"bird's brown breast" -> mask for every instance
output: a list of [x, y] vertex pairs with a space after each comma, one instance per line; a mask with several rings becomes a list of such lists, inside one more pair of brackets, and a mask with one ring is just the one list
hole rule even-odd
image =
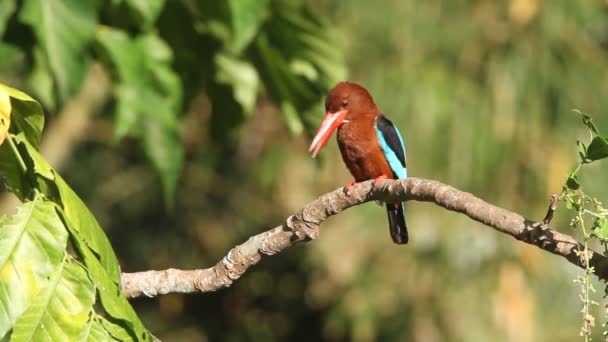
[[337, 134], [338, 144], [344, 161], [347, 167], [357, 182], [375, 178], [384, 175], [390, 178], [394, 178], [392, 171], [378, 143], [377, 134], [374, 127], [374, 117], [351, 121], [339, 127]]

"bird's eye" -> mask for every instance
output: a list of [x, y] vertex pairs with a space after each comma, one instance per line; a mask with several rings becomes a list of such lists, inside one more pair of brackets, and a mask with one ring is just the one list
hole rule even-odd
[[348, 105], [348, 101], [347, 100], [343, 100], [341, 104], [342, 107], [346, 107]]

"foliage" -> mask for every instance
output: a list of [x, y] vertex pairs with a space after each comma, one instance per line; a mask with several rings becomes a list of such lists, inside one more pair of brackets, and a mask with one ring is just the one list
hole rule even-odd
[[[160, 176], [166, 207], [172, 207], [184, 157], [184, 146], [180, 140], [179, 115], [186, 106], [185, 100], [202, 90], [210, 96], [213, 109], [211, 120], [213, 135], [217, 141], [234, 141], [233, 136], [246, 117], [252, 115], [257, 96], [264, 90], [281, 108], [286, 126], [294, 133], [302, 132], [307, 111], [318, 104], [322, 94], [345, 75], [341, 52], [333, 47], [333, 36], [327, 29], [327, 24], [312, 14], [298, 1], [172, 1], [156, 0], [149, 3], [131, 0], [116, 1], [74, 0], [48, 3], [41, 0], [27, 0], [18, 5], [14, 0], [3, 1], [6, 10], [0, 18], [0, 27], [8, 32], [4, 41], [0, 42], [0, 51], [8, 52], [7, 61], [24, 55], [33, 56], [33, 66], [28, 76], [28, 85], [48, 109], [55, 110], [76, 94], [91, 63], [100, 61], [112, 73], [114, 105], [114, 137], [117, 141], [127, 137], [135, 139]], [[19, 62], [4, 68], [16, 68]]]
[[0, 3], [0, 69], [9, 73], [19, 69], [15, 82], [40, 97], [43, 106], [22, 91], [0, 84], [0, 173], [4, 187], [24, 201], [14, 216], [3, 218], [0, 224], [0, 276], [0, 340], [148, 340], [152, 338], [120, 291], [120, 268], [114, 251], [101, 227], [82, 200], [40, 153], [40, 143], [44, 121], [43, 108], [52, 111], [60, 109], [79, 92], [92, 64], [102, 64], [112, 80], [112, 100], [108, 108], [113, 114], [113, 140], [115, 144], [133, 140], [159, 175], [165, 208], [172, 209], [184, 161], [185, 151], [179, 118], [193, 100], [203, 93], [212, 106], [210, 132], [220, 154], [229, 154], [236, 142], [235, 135], [245, 119], [253, 115], [259, 97], [264, 94], [282, 109], [284, 126], [295, 134], [303, 132], [309, 110], [318, 105], [324, 92], [345, 75], [341, 50], [334, 47], [334, 37], [327, 24], [298, 1], [176, 1], [94, 0], [78, 1], [7, 0]]
[[[582, 312], [583, 320], [580, 335], [584, 337], [585, 341], [589, 341], [592, 335], [592, 330], [595, 325], [595, 318], [591, 313], [592, 305], [599, 304], [590, 298], [595, 290], [590, 280], [595, 270], [589, 264], [589, 258], [588, 248], [595, 238], [604, 246], [608, 255], [608, 217], [608, 209], [604, 208], [600, 201], [584, 192], [577, 175], [582, 166], [608, 157], [608, 143], [606, 138], [602, 137], [589, 115], [576, 111], [581, 115], [582, 121], [588, 128], [591, 141], [587, 147], [583, 142], [576, 140], [579, 151], [580, 162], [576, 169], [568, 175], [567, 180], [559, 197], [560, 201], [564, 202], [567, 208], [575, 211], [576, 215], [570, 225], [582, 231], [584, 239], [584, 250], [578, 251], [578, 255], [584, 260], [586, 267], [584, 276], [577, 276], [575, 281], [581, 285], [581, 292], [580, 297], [583, 304]], [[608, 293], [607, 285], [604, 293]], [[588, 224], [590, 219], [593, 224]]]
[[[96, 25], [93, 40], [64, 49], [68, 51], [83, 49], [76, 63], [102, 65], [112, 78], [111, 95], [75, 143], [54, 147], [53, 127], [69, 130], [76, 126], [63, 123], [73, 103], [59, 96], [61, 70], [51, 68], [39, 34], [31, 25], [42, 25], [46, 14], [36, 14], [41, 21], [27, 25], [20, 15], [27, 1], [1, 0], [0, 5], [0, 79], [40, 99], [48, 115], [46, 157], [61, 148], [69, 158], [53, 164], [103, 225], [125, 270], [207, 267], [219, 261], [230, 247], [280, 221], [309, 200], [350, 180], [333, 143], [329, 145], [323, 160], [316, 163], [307, 158], [304, 138], [288, 131], [315, 126], [321, 111], [318, 101], [325, 89], [344, 74], [344, 64], [331, 54], [345, 55], [352, 79], [366, 85], [383, 111], [401, 129], [408, 147], [408, 164], [412, 176], [438, 179], [534, 219], [544, 216], [548, 196], [559, 191], [577, 156], [572, 142], [579, 136], [578, 117], [570, 112], [573, 107], [592, 114], [599, 128], [608, 125], [608, 104], [603, 93], [608, 70], [605, 33], [608, 13], [604, 2], [513, 0], [506, 1], [394, 0], [381, 3], [366, 1], [307, 1], [312, 13], [300, 1], [100, 0], [94, 8]], [[144, 323], [165, 340], [309, 340], [536, 341], [575, 340], [578, 332], [578, 285], [571, 282], [575, 270], [565, 263], [457, 216], [420, 203], [408, 203], [408, 222], [412, 230], [412, 242], [404, 249], [389, 244], [383, 211], [370, 204], [329, 221], [316, 242], [261, 263], [227, 291], [200, 296], [172, 296], [132, 302]], [[144, 61], [158, 67], [159, 73], [139, 75], [150, 83], [146, 93], [163, 95], [159, 108], [169, 108], [178, 96], [164, 70], [177, 74], [182, 101], [169, 120], [154, 124], [164, 135], [175, 121], [183, 158], [177, 179], [173, 215], [165, 210], [169, 197], [163, 197], [172, 175], [159, 178], [144, 144], [145, 132], [138, 123], [169, 117], [130, 112], [147, 106], [129, 102], [117, 86], [140, 90], [140, 84], [126, 83], [113, 55], [99, 39], [103, 33], [123, 32], [131, 46], [147, 48], [140, 38], [157, 36], [170, 50], [146, 55]], [[577, 175], [580, 186], [596, 198], [606, 198], [604, 161], [587, 163]], [[71, 3], [51, 9], [63, 16], [79, 7], [83, 20], [92, 20], [87, 6]], [[97, 315], [89, 334], [97, 337], [116, 323]], [[557, 210], [553, 226], [566, 227], [568, 210]], [[91, 100], [77, 81], [76, 99]], [[14, 181], [24, 180], [17, 165], [0, 160], [15, 169]], [[292, 121], [289, 106], [293, 101], [300, 122]], [[59, 28], [49, 27], [60, 41], [68, 42]], [[117, 136], [118, 127], [132, 127], [122, 139]], [[172, 147], [155, 144], [156, 153], [166, 153]], [[0, 196], [0, 210], [8, 211], [6, 196]], [[309, 36], [327, 37], [321, 45]], [[594, 329], [594, 340], [600, 340], [601, 329]], [[318, 50], [305, 53], [300, 49], [319, 46]], [[85, 24], [78, 37], [90, 34]], [[79, 27], [78, 21], [66, 19], [70, 26]], [[137, 65], [137, 70], [149, 70], [149, 65]], [[591, 144], [584, 131], [585, 150]], [[328, 59], [318, 63], [314, 55]]]
[[[56, 340], [78, 340], [89, 334], [94, 325], [98, 325], [104, 317], [116, 322], [110, 327], [101, 325], [94, 328], [103, 335], [123, 340], [124, 335], [133, 340], [151, 340], [151, 336], [143, 326], [125, 297], [121, 295], [119, 265], [109, 241], [95, 219], [80, 199], [38, 152], [36, 147], [40, 139], [44, 117], [41, 108], [36, 101], [25, 94], [1, 84], [0, 94], [10, 96], [12, 110], [8, 113], [14, 124], [10, 128], [6, 143], [0, 146], [0, 171], [8, 188], [20, 197], [24, 204], [19, 207], [16, 215], [2, 218], [0, 224], [0, 274], [2, 278], [0, 300], [0, 336], [3, 340], [24, 341], [45, 339]], [[96, 305], [97, 296], [101, 303]]]

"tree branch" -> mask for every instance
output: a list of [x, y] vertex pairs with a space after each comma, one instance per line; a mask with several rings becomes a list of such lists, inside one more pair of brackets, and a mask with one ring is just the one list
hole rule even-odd
[[[437, 181], [414, 178], [400, 180], [386, 180], [375, 186], [371, 180], [357, 184], [346, 194], [341, 188], [321, 196], [305, 206], [296, 214], [289, 217], [282, 225], [252, 237], [242, 244], [232, 248], [224, 258], [211, 268], [194, 270], [184, 270], [172, 269], [122, 274], [122, 285], [124, 294], [129, 298], [144, 296], [152, 297], [163, 294], [176, 293], [210, 292], [229, 286], [246, 272], [248, 268], [258, 263], [263, 256], [275, 254], [292, 245], [318, 237], [320, 224], [329, 217], [337, 214], [353, 206], [375, 200], [394, 202], [409, 200], [432, 202], [446, 209], [464, 214], [470, 218], [526, 243], [536, 246], [546, 251], [563, 257], [573, 264], [585, 269], [584, 253], [577, 253], [584, 249], [584, 245], [568, 235], [555, 231], [542, 221], [536, 222], [515, 213], [488, 203], [468, 193]], [[608, 258], [590, 249], [590, 264], [599, 278], [608, 280]]]

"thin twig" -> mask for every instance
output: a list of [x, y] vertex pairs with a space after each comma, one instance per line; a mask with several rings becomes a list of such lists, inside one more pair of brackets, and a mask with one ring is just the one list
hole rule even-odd
[[548, 225], [551, 221], [553, 218], [554, 212], [556, 211], [558, 199], [558, 195], [554, 194], [551, 197], [549, 206], [546, 214], [543, 220], [542, 219], [543, 224]]

